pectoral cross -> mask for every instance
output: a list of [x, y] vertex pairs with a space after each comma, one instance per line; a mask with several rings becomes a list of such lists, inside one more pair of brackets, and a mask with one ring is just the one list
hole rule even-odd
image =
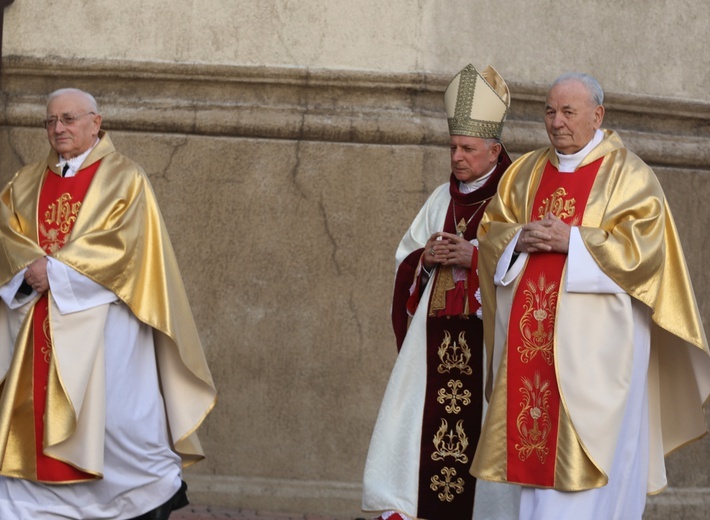
[[465, 232], [467, 228], [467, 222], [462, 218], [456, 226], [457, 235], [460, 237], [463, 237]]

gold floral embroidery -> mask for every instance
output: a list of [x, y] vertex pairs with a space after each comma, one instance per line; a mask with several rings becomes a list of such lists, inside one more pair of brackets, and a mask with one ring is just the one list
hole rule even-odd
[[39, 225], [40, 237], [40, 245], [45, 251], [51, 254], [55, 253], [60, 249], [61, 249], [66, 242], [68, 235], [64, 235], [60, 237], [60, 233], [58, 229], [54, 229], [52, 228], [48, 229], [42, 224]]
[[548, 197], [542, 200], [542, 204], [538, 210], [538, 218], [543, 219], [548, 213], [552, 213], [561, 219], [569, 218], [575, 215], [576, 209], [576, 199], [574, 198], [565, 199], [567, 192], [564, 188], [559, 187]]
[[432, 460], [439, 461], [443, 460], [447, 457], [453, 457], [455, 461], [461, 462], [465, 464], [469, 461], [468, 456], [464, 453], [469, 443], [468, 438], [464, 430], [463, 424], [463, 420], [459, 420], [456, 425], [456, 433], [453, 429], [449, 430], [448, 422], [442, 418], [440, 427], [434, 437], [433, 442], [435, 447], [435, 451], [431, 456]]
[[44, 336], [44, 340], [40, 350], [43, 355], [45, 363], [49, 364], [51, 356], [51, 346], [50, 323], [49, 316], [47, 316], [44, 321], [42, 325], [43, 332]]
[[463, 387], [463, 383], [459, 380], [450, 380], [446, 385], [451, 389], [451, 393], [448, 393], [445, 388], [439, 389], [437, 400], [439, 404], [444, 404], [448, 399], [449, 403], [445, 408], [446, 412], [450, 414], [458, 414], [461, 410], [461, 406], [459, 406], [459, 402], [465, 406], [470, 404], [471, 400], [470, 398], [472, 394], [468, 389], [460, 393], [459, 392]]
[[433, 477], [432, 477], [430, 486], [433, 491], [437, 491], [441, 488], [442, 492], [438, 493], [438, 497], [441, 501], [452, 502], [455, 497], [451, 491], [453, 490], [458, 494], [464, 493], [464, 487], [465, 481], [461, 478], [457, 478], [455, 482], [453, 479], [457, 474], [455, 468], [444, 467], [441, 471], [441, 474], [445, 477], [442, 481], [437, 474]]
[[543, 272], [536, 285], [532, 280], [526, 280], [527, 289], [524, 290], [525, 303], [523, 316], [520, 323], [522, 346], [518, 346], [517, 350], [521, 355], [521, 359], [525, 364], [535, 357], [539, 352], [548, 365], [552, 365], [553, 359], [554, 321], [558, 294], [557, 290], [558, 282], [547, 283]]
[[441, 362], [437, 369], [440, 374], [447, 373], [455, 368], [459, 369], [462, 374], [468, 375], [472, 375], [472, 370], [468, 363], [471, 357], [471, 351], [467, 344], [464, 330], [459, 334], [458, 341], [458, 345], [455, 341], [451, 344], [451, 334], [445, 330], [445, 336], [437, 352]]
[[550, 387], [550, 382], [546, 380], [542, 382], [540, 374], [536, 372], [533, 381], [525, 377], [521, 378], [523, 386], [519, 389], [522, 394], [521, 411], [516, 421], [518, 432], [520, 436], [520, 442], [515, 445], [519, 458], [524, 461], [534, 452], [543, 465], [550, 451], [547, 443], [551, 428], [551, 423], [549, 411]]

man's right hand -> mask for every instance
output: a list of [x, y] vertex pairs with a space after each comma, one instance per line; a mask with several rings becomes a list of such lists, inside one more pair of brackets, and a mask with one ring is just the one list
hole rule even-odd
[[448, 246], [449, 242], [448, 238], [443, 237], [441, 232], [438, 232], [431, 235], [426, 244], [424, 250], [422, 263], [427, 270], [431, 270], [436, 265], [445, 262], [448, 254], [449, 249]]
[[32, 262], [25, 273], [24, 278], [27, 283], [36, 291], [40, 294], [45, 293], [49, 288], [49, 283], [47, 273], [47, 268], [48, 260], [45, 256]]

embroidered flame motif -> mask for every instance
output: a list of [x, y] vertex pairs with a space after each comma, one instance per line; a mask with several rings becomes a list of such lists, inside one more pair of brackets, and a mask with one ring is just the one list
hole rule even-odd
[[449, 430], [448, 422], [444, 419], [441, 419], [441, 426], [435, 435], [433, 440], [436, 451], [431, 456], [432, 460], [439, 461], [447, 457], [452, 457], [457, 461], [465, 464], [469, 460], [467, 455], [464, 453], [469, 443], [468, 438], [464, 430], [463, 424], [463, 420], [459, 420], [456, 425], [456, 433], [453, 429]]
[[458, 339], [458, 344], [455, 342], [451, 343], [451, 336], [449, 332], [445, 330], [445, 336], [437, 352], [441, 362], [437, 369], [440, 374], [448, 372], [455, 368], [459, 369], [462, 374], [468, 375], [472, 375], [472, 370], [469, 365], [469, 361], [471, 357], [471, 351], [467, 344], [465, 337], [465, 331], [460, 333]]
[[526, 280], [527, 287], [524, 291], [525, 302], [524, 307], [524, 313], [520, 323], [523, 345], [516, 347], [523, 362], [527, 363], [539, 353], [549, 366], [553, 363], [554, 320], [558, 293], [557, 288], [558, 284], [554, 282], [547, 284], [544, 273], [539, 276], [537, 284], [530, 280]]
[[430, 486], [433, 491], [437, 491], [441, 488], [442, 492], [438, 493], [438, 497], [441, 501], [452, 502], [455, 497], [451, 491], [453, 490], [458, 494], [464, 493], [464, 487], [465, 481], [461, 478], [457, 478], [455, 482], [453, 479], [457, 474], [455, 468], [449, 468], [445, 467], [440, 471], [444, 478], [442, 481], [437, 474], [436, 476], [432, 477]]
[[540, 374], [536, 372], [532, 381], [524, 376], [521, 380], [523, 386], [519, 389], [522, 395], [521, 411], [517, 419], [517, 426], [520, 442], [515, 445], [520, 460], [526, 460], [532, 453], [536, 454], [540, 462], [544, 464], [550, 451], [547, 442], [551, 428], [551, 424], [549, 412], [550, 382], [541, 380]]
[[576, 199], [572, 197], [567, 199], [565, 199], [567, 192], [563, 187], [559, 187], [548, 197], [542, 200], [542, 204], [538, 210], [538, 219], [542, 219], [550, 212], [561, 219], [569, 218], [574, 216], [576, 211]]

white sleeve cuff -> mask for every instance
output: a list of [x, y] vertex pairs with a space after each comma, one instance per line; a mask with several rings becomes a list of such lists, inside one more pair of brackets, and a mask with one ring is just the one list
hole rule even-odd
[[528, 254], [524, 252], [519, 254], [512, 266], [510, 264], [515, 252], [515, 247], [522, 229], [516, 233], [516, 234], [505, 249], [498, 262], [494, 276], [494, 284], [500, 286], [506, 286], [516, 279], [525, 264]]
[[620, 294], [626, 292], [601, 270], [585, 246], [578, 227], [571, 227], [567, 264], [566, 287], [567, 292], [604, 294]]
[[19, 272], [6, 284], [0, 288], [0, 297], [10, 309], [15, 309], [20, 307], [38, 295], [33, 289], [30, 294], [26, 295], [18, 294], [18, 291], [24, 280], [24, 275], [27, 270], [27, 267]]
[[80, 311], [116, 301], [118, 299], [114, 293], [68, 266], [48, 256], [47, 274], [52, 295], [61, 314], [66, 314]]

